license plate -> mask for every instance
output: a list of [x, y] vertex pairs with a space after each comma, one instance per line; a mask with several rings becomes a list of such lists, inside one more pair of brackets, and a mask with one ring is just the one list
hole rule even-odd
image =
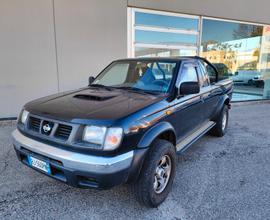
[[43, 171], [47, 173], [47, 174], [51, 174], [51, 171], [49, 163], [38, 159], [33, 157], [29, 155], [28, 158], [29, 165], [33, 167]]

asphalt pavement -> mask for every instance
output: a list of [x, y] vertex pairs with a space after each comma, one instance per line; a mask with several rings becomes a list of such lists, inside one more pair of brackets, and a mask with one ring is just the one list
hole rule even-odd
[[77, 189], [66, 185], [41, 174], [19, 163], [14, 152], [11, 140], [11, 133], [15, 128], [14, 123], [8, 122], [0, 124], [0, 219], [103, 219], [163, 219], [185, 220], [196, 219], [200, 220], [209, 219], [241, 219], [245, 220], [270, 219], [270, 103], [254, 104], [234, 105], [230, 113], [230, 118], [227, 136], [220, 138], [206, 136], [196, 143], [182, 155], [178, 157], [176, 176], [172, 191], [166, 201], [159, 208], [151, 209], [140, 206], [135, 200], [127, 185], [120, 186], [106, 191], [102, 191], [91, 189]]

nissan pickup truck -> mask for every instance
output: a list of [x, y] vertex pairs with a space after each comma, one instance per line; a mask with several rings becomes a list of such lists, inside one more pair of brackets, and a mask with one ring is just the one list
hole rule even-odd
[[107, 189], [117, 185], [129, 183], [133, 193], [139, 202], [148, 207], [156, 207], [164, 201], [170, 192], [176, 172], [177, 155], [183, 152], [197, 140], [207, 133], [220, 137], [226, 133], [232, 92], [232, 80], [228, 79], [219, 80], [219, 75], [216, 67], [205, 59], [198, 57], [177, 57], [173, 58], [138, 58], [117, 60], [108, 65], [102, 72], [95, 77], [89, 77], [89, 86], [77, 90], [65, 92], [31, 101], [24, 106], [18, 118], [17, 128], [13, 133], [13, 142], [18, 159], [24, 164], [46, 175], [75, 187], [89, 187], [101, 189]]

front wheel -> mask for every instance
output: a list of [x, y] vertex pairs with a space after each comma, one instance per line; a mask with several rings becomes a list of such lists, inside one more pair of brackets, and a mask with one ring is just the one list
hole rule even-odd
[[137, 200], [143, 205], [150, 207], [156, 207], [162, 203], [166, 198], [170, 192], [175, 175], [176, 161], [176, 155], [175, 148], [169, 141], [157, 139], [153, 144], [150, 150], [143, 166], [138, 180], [133, 186], [135, 195]]
[[219, 114], [216, 120], [216, 125], [211, 129], [210, 133], [215, 136], [220, 137], [224, 136], [227, 130], [229, 115], [228, 105], [224, 105], [222, 110]]

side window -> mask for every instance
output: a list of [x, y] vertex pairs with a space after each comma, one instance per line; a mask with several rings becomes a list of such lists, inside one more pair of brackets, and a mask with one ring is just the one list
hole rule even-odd
[[214, 65], [218, 72], [218, 78], [219, 82], [221, 80], [228, 79], [230, 75], [232, 75], [231, 71], [230, 70], [225, 64], [221, 63], [215, 63], [212, 65]]
[[209, 86], [210, 82], [208, 74], [205, 67], [202, 62], [199, 61], [198, 63], [199, 63], [200, 70], [202, 81], [201, 86], [202, 84], [202, 88], [203, 87]]
[[210, 82], [211, 84], [216, 82], [216, 72], [213, 67], [204, 62], [204, 65], [207, 73], [209, 77]]
[[186, 82], [198, 82], [198, 77], [197, 73], [196, 68], [193, 64], [189, 63], [185, 63], [187, 64], [183, 64], [182, 68], [179, 70], [181, 71], [179, 76], [178, 77], [177, 82], [177, 86], [180, 87], [181, 83]]

